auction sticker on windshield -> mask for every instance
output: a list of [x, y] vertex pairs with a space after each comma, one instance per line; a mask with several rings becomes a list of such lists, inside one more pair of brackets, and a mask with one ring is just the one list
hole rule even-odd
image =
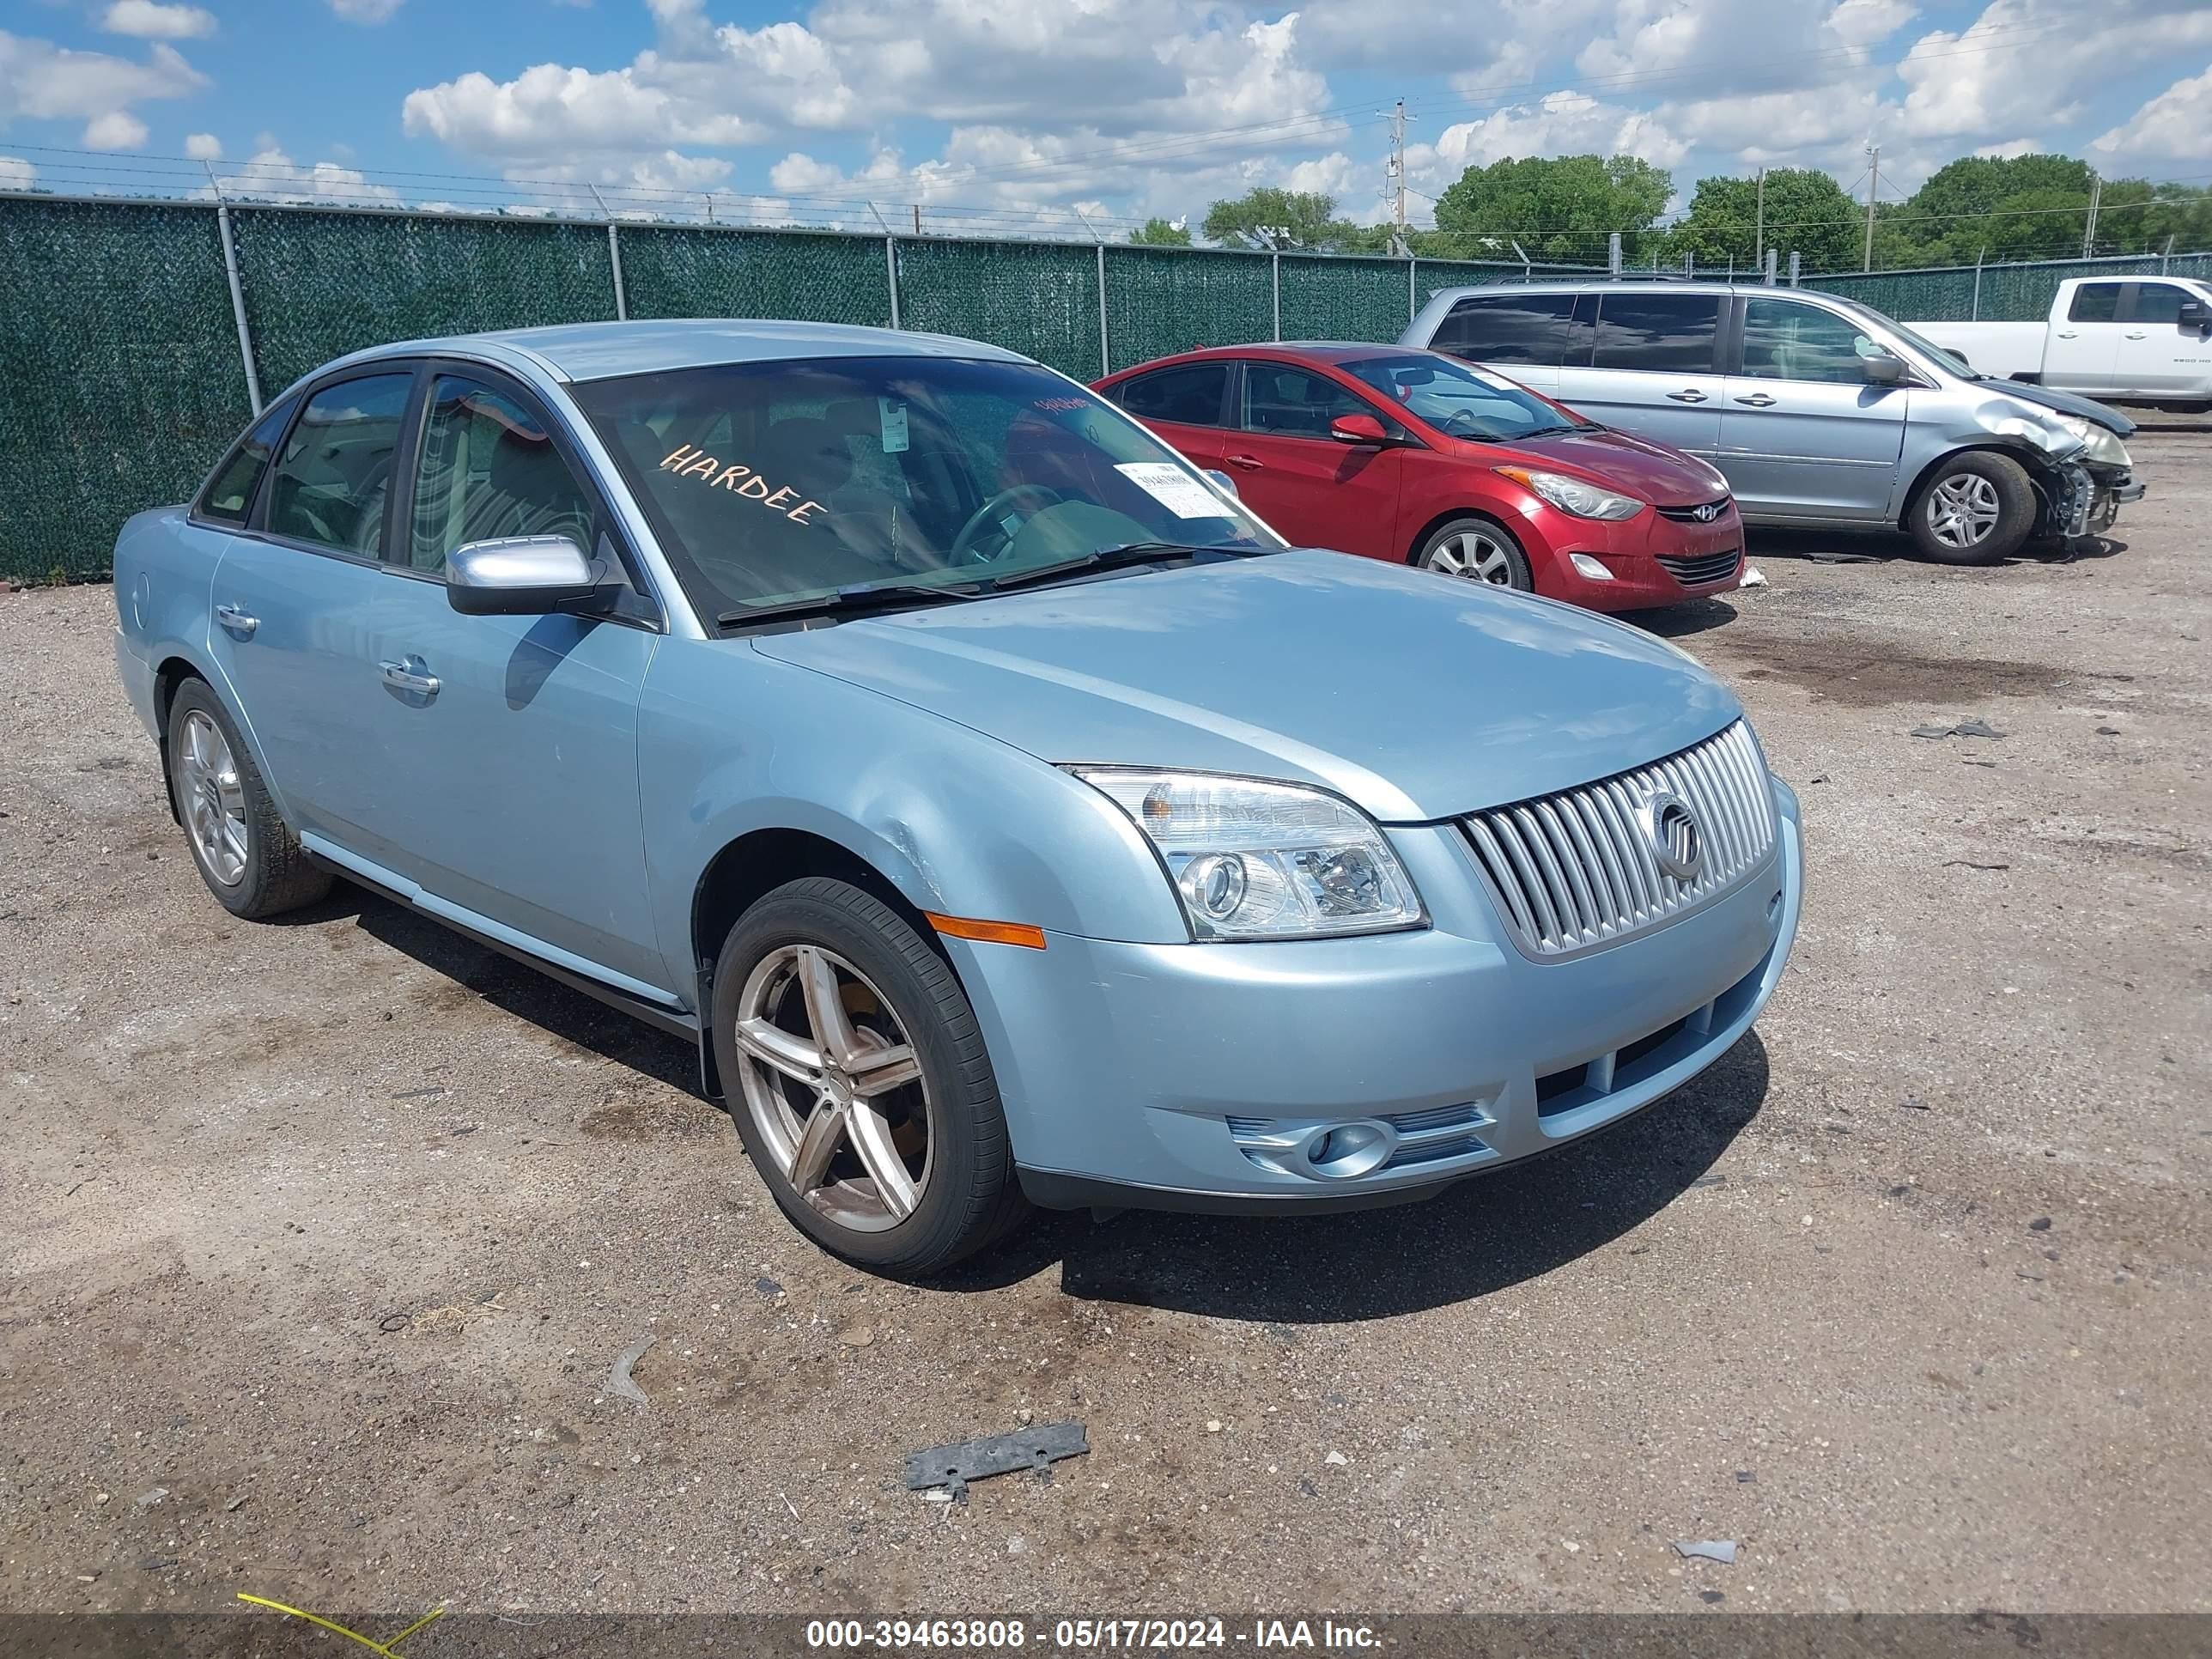
[[1230, 512], [1221, 499], [1179, 467], [1165, 463], [1123, 463], [1115, 468], [1181, 519], [1226, 518]]

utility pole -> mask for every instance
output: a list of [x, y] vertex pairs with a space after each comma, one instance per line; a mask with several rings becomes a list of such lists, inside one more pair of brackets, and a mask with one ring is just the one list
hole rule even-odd
[[2086, 259], [2094, 256], [2095, 231], [2101, 192], [2101, 177], [2093, 174], [2093, 191], [2086, 222], [2081, 255]]
[[1388, 171], [1393, 203], [1394, 222], [1401, 241], [1407, 225], [1407, 190], [1405, 156], [1405, 134], [1407, 119], [1403, 98], [1396, 102], [1391, 126], [1391, 151]]
[[1872, 246], [1874, 238], [1876, 195], [1878, 191], [1880, 146], [1869, 145], [1868, 152], [1870, 157], [1863, 270], [1870, 270]]
[[1755, 198], [1755, 264], [1762, 265], [1765, 263], [1764, 242], [1764, 185], [1766, 169], [1763, 165], [1758, 172]]

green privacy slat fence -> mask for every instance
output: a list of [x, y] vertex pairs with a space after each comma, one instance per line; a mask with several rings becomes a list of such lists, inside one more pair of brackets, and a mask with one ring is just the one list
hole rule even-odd
[[343, 352], [391, 341], [500, 328], [599, 319], [611, 314], [611, 261], [605, 227], [578, 223], [240, 208], [232, 210], [242, 289], [264, 393], [273, 398], [293, 380]]
[[1113, 368], [1118, 369], [1154, 358], [1203, 346], [1244, 343], [1273, 337], [1273, 259], [1267, 253], [1206, 252], [1196, 256], [1178, 249], [1118, 246], [1106, 249], [1109, 330]]
[[757, 317], [890, 325], [890, 276], [884, 244], [876, 239], [774, 231], [744, 232], [623, 225], [619, 233], [628, 313], [632, 318]]
[[1280, 266], [1282, 338], [1295, 340], [1395, 341], [1410, 320], [1407, 266], [1404, 260], [1285, 255]]
[[131, 511], [187, 495], [249, 416], [215, 212], [175, 203], [114, 207], [33, 201], [9, 203], [0, 215], [0, 576], [43, 580], [105, 574], [117, 530]]
[[1869, 273], [1833, 273], [1806, 277], [1802, 285], [1854, 298], [1902, 321], [2037, 320], [2047, 316], [2061, 282], [2069, 277], [2111, 276], [2165, 276], [2200, 278], [2212, 276], [2212, 252], [2191, 252], [2163, 258], [2154, 255], [2088, 260], [2045, 261], [1981, 267], [1955, 267]]
[[1097, 249], [1089, 246], [1042, 243], [951, 241], [930, 239], [897, 243], [899, 299], [903, 327], [971, 337], [1018, 350], [1086, 382], [1102, 374]]

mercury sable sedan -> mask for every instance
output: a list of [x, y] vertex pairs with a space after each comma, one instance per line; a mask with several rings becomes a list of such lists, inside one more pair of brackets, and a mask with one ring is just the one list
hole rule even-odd
[[118, 668], [162, 754], [171, 803], [209, 890], [234, 915], [263, 918], [315, 901], [337, 875], [374, 889], [690, 1041], [777, 1203], [826, 1249], [884, 1272], [927, 1273], [988, 1243], [1033, 1203], [1302, 1212], [1417, 1197], [1618, 1121], [1692, 1079], [1744, 1034], [1780, 975], [1799, 915], [1799, 814], [1728, 691], [1670, 645], [1559, 604], [1399, 567], [1286, 548], [1224, 489], [1085, 387], [1007, 351], [920, 334], [763, 322], [584, 325], [398, 344], [341, 359], [285, 392], [223, 458], [194, 502], [132, 519], [115, 551]]

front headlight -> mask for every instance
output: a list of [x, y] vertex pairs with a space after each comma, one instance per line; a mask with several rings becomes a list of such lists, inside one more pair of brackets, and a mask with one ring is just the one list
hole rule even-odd
[[1376, 825], [1347, 802], [1315, 788], [1213, 775], [1107, 767], [1069, 769], [1111, 799], [1147, 837], [1164, 863], [1196, 939], [1252, 940], [1343, 936], [1419, 927], [1426, 920], [1419, 894]]
[[1498, 467], [1495, 471], [1519, 483], [1551, 505], [1576, 517], [1613, 522], [1632, 518], [1643, 510], [1645, 502], [1559, 474], [1510, 467]]
[[2079, 416], [2067, 415], [2060, 417], [2060, 423], [2085, 446], [2081, 459], [2100, 464], [2126, 467], [2132, 465], [2128, 452], [2118, 436], [2109, 428]]

